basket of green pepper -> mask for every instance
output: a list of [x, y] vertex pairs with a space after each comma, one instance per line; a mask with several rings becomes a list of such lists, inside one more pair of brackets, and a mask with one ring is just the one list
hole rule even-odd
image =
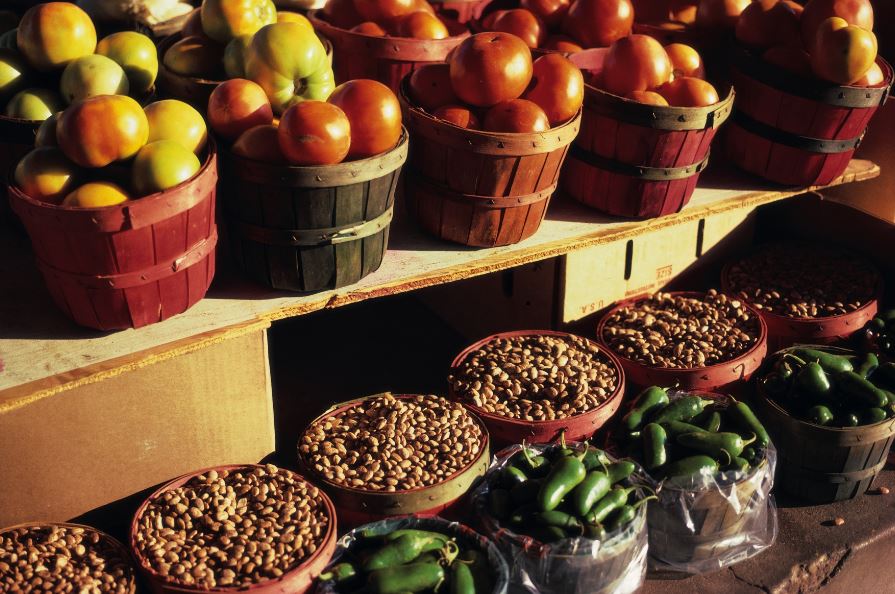
[[515, 445], [498, 452], [486, 477], [473, 494], [475, 505], [486, 530], [498, 544], [510, 563], [512, 582], [535, 594], [626, 594], [640, 589], [646, 572], [646, 502], [654, 497], [650, 488], [643, 486], [636, 464], [628, 460], [617, 460], [594, 446], [564, 441], [554, 445]]
[[748, 558], [771, 546], [776, 536], [776, 510], [770, 491], [773, 485], [776, 452], [765, 429], [747, 404], [720, 394], [670, 391], [654, 386], [641, 391], [621, 420], [611, 439], [616, 448], [639, 461], [648, 477], [655, 481], [658, 498], [648, 509], [650, 562], [652, 567], [690, 573], [712, 572]]
[[442, 594], [505, 594], [508, 588], [509, 576], [507, 563], [494, 543], [466, 526], [438, 518], [411, 516], [401, 516], [360, 526], [344, 535], [339, 541], [334, 557], [317, 581], [315, 594], [344, 594], [348, 593], [383, 594], [423, 593]]
[[849, 499], [864, 493], [884, 466], [895, 435], [895, 362], [881, 362], [875, 353], [869, 352], [863, 355], [844, 349], [826, 346], [800, 345], [777, 352], [766, 364], [757, 386], [761, 411], [780, 452], [779, 486], [787, 493], [812, 502], [821, 503]]

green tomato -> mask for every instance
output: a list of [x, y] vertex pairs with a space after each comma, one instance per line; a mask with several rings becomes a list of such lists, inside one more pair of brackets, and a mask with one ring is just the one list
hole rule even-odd
[[224, 52], [224, 68], [228, 78], [245, 78], [245, 60], [247, 51], [253, 36], [249, 35], [245, 35], [233, 39], [227, 45]]
[[130, 92], [136, 95], [146, 94], [154, 85], [158, 72], [159, 67], [156, 47], [150, 38], [145, 35], [132, 31], [124, 31], [109, 35], [99, 42], [96, 49], [96, 53], [107, 57], [114, 61], [121, 66], [126, 74], [130, 84]]
[[177, 142], [169, 140], [161, 140], [147, 144], [141, 148], [134, 159], [132, 171], [132, 184], [137, 196], [143, 196], [171, 188], [189, 179], [199, 171], [201, 165], [199, 160], [193, 152]]
[[7, 97], [19, 89], [24, 83], [27, 71], [27, 65], [23, 58], [16, 52], [8, 49], [0, 49], [0, 97]]
[[56, 112], [63, 110], [64, 102], [57, 92], [49, 89], [37, 88], [31, 88], [21, 91], [13, 96], [7, 104], [4, 114], [9, 117], [35, 121], [42, 121], [48, 118]]

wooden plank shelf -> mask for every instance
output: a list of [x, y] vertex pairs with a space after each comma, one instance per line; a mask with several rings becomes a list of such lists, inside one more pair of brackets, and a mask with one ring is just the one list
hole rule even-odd
[[[627, 221], [606, 217], [561, 197], [555, 198], [539, 231], [526, 241], [512, 246], [484, 249], [465, 248], [426, 237], [399, 211], [392, 229], [388, 251], [380, 269], [352, 287], [306, 295], [273, 291], [240, 279], [238, 272], [221, 270], [206, 298], [184, 314], [139, 330], [105, 333], [79, 328], [69, 321], [53, 306], [36, 270], [27, 240], [4, 229], [0, 231], [0, 247], [3, 253], [0, 270], [5, 286], [0, 295], [0, 411], [21, 406], [33, 400], [181, 354], [206, 340], [217, 340], [231, 328], [236, 331], [247, 322], [276, 320], [481, 275], [565, 254], [583, 248], [633, 237], [644, 232], [705, 218], [735, 209], [758, 206], [818, 189], [773, 187], [723, 166], [705, 173], [689, 205], [680, 213], [648, 221]], [[880, 168], [868, 160], [854, 160], [833, 186], [878, 177]]]

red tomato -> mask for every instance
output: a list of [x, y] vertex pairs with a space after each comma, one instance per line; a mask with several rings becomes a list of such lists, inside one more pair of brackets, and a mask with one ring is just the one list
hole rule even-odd
[[719, 97], [714, 87], [704, 80], [691, 77], [680, 77], [659, 87], [657, 91], [668, 101], [669, 105], [677, 107], [702, 107], [712, 105], [719, 102]]
[[149, 134], [149, 124], [142, 107], [131, 97], [116, 95], [102, 95], [75, 102], [60, 114], [57, 124], [57, 141], [66, 156], [77, 164], [86, 167], [102, 167], [116, 161], [128, 159], [133, 156], [146, 144]]
[[277, 130], [279, 147], [286, 159], [292, 164], [305, 166], [334, 164], [343, 161], [348, 154], [351, 141], [351, 129], [348, 117], [338, 106], [322, 101], [309, 100], [295, 104], [284, 112]]
[[872, 31], [874, 24], [874, 15], [873, 8], [869, 0], [810, 0], [806, 5], [800, 22], [803, 44], [809, 52], [813, 49], [818, 29], [823, 21], [834, 16], [845, 19], [848, 24]]
[[522, 133], [543, 132], [549, 130], [550, 126], [547, 116], [537, 104], [524, 99], [514, 99], [499, 103], [489, 109], [485, 116], [484, 123], [484, 129], [491, 132]]
[[388, 23], [398, 18], [416, 11], [417, 8], [415, 0], [354, 0], [354, 7], [363, 20], [373, 21], [382, 24]]
[[466, 107], [457, 105], [443, 105], [434, 111], [433, 115], [439, 119], [446, 121], [463, 128], [480, 130], [481, 125], [477, 117], [471, 110]]
[[585, 49], [568, 37], [563, 35], [555, 35], [551, 36], [548, 36], [542, 46], [545, 49], [553, 50], [569, 54], [582, 51]]
[[810, 79], [813, 75], [811, 68], [809, 55], [803, 50], [799, 48], [784, 46], [777, 46], [769, 49], [762, 54], [762, 59], [767, 62], [794, 74]]
[[641, 103], [659, 106], [668, 106], [668, 103], [663, 96], [653, 91], [634, 91], [625, 96], [625, 98]]
[[208, 108], [208, 121], [213, 130], [225, 139], [234, 140], [247, 130], [256, 126], [272, 124], [273, 118], [273, 111], [267, 96], [262, 88], [254, 82], [244, 79], [232, 79], [222, 83], [215, 88], [209, 97]]
[[634, 19], [634, 10], [630, 0], [575, 0], [563, 21], [563, 32], [579, 42], [584, 47], [607, 47], [620, 38], [630, 34]]
[[547, 115], [550, 125], [554, 126], [567, 121], [577, 114], [583, 104], [584, 92], [584, 80], [580, 69], [569, 60], [558, 54], [549, 54], [534, 60], [532, 82], [522, 97], [537, 104]]
[[738, 19], [735, 31], [737, 39], [745, 45], [762, 49], [783, 45], [801, 46], [799, 19], [803, 10], [801, 6], [790, 0], [756, 0], [745, 8]]
[[434, 63], [424, 65], [413, 71], [409, 80], [409, 86], [410, 96], [416, 105], [430, 112], [444, 105], [458, 103], [458, 99], [452, 88], [450, 74], [450, 66], [445, 63]]
[[698, 52], [690, 46], [680, 43], [675, 43], [664, 46], [672, 65], [674, 76], [690, 76], [698, 78], [705, 78], [705, 71], [703, 62]]
[[525, 91], [532, 77], [532, 65], [530, 49], [520, 38], [506, 33], [494, 32], [473, 35], [462, 42], [453, 52], [450, 59], [450, 75], [453, 88], [457, 96], [465, 102], [475, 106], [491, 106], [503, 101], [517, 98]]
[[557, 28], [561, 23], [570, 6], [570, 0], [521, 0], [520, 3], [521, 8], [529, 10], [545, 24], [549, 28]]
[[448, 29], [440, 19], [430, 13], [422, 11], [417, 11], [399, 18], [397, 22], [396, 31], [398, 36], [411, 38], [432, 40], [439, 39], [444, 39], [449, 37]]
[[279, 146], [278, 127], [273, 125], [261, 125], [250, 129], [241, 134], [231, 148], [232, 152], [245, 158], [272, 164], [287, 164], [286, 159]]
[[493, 30], [512, 34], [520, 38], [531, 48], [538, 48], [545, 38], [546, 28], [531, 11], [523, 9], [514, 9], [505, 11], [495, 19], [492, 28]]
[[353, 159], [368, 157], [382, 153], [391, 149], [399, 142], [402, 131], [400, 105], [397, 98], [389, 88], [381, 83], [367, 79], [356, 79], [339, 85], [328, 99], [329, 103], [338, 106], [345, 114], [350, 122], [351, 130], [351, 144], [348, 156]]
[[602, 73], [603, 88], [613, 94], [624, 96], [634, 91], [651, 90], [669, 81], [672, 75], [672, 65], [667, 53], [658, 41], [647, 35], [635, 34], [620, 39], [612, 45], [606, 56]]
[[708, 29], [730, 29], [734, 28], [740, 15], [746, 7], [750, 4], [752, 0], [700, 0], [696, 15], [696, 24], [700, 27]]
[[351, 31], [367, 35], [382, 37], [386, 36], [386, 31], [379, 25], [371, 21], [366, 21], [355, 26], [350, 29]]

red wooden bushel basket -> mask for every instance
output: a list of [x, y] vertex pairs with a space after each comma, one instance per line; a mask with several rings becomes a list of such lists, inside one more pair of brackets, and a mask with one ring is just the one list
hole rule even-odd
[[829, 184], [844, 172], [862, 138], [871, 118], [886, 99], [893, 80], [893, 69], [884, 59], [878, 58], [877, 62], [884, 74], [885, 82], [877, 87], [838, 86], [818, 80], [809, 80], [766, 63], [742, 50], [735, 54], [731, 70], [733, 82], [738, 94], [735, 112], [727, 129], [725, 146], [729, 160], [744, 170], [779, 184], [802, 186]]
[[102, 330], [134, 328], [161, 321], [186, 310], [204, 297], [215, 271], [215, 247], [217, 240], [215, 220], [216, 151], [209, 142], [209, 154], [199, 172], [191, 179], [169, 190], [116, 205], [95, 209], [58, 206], [28, 197], [13, 185], [9, 187], [10, 204], [21, 219], [30, 237], [38, 265], [53, 300], [77, 324]]
[[[731, 113], [734, 97], [733, 89], [722, 101], [711, 106], [699, 108], [653, 106], [631, 101], [586, 84], [582, 128], [568, 159], [561, 181], [563, 190], [577, 201], [613, 216], [640, 219], [657, 217], [678, 212], [687, 204], [709, 159], [710, 146], [718, 128]], [[602, 48], [575, 53], [569, 58], [587, 74], [598, 76], [607, 50]]]
[[443, 62], [451, 50], [469, 36], [469, 32], [465, 26], [450, 20], [443, 21], [452, 35], [444, 39], [430, 40], [396, 37], [381, 37], [364, 34], [336, 27], [328, 22], [320, 11], [310, 11], [308, 17], [317, 31], [332, 43], [334, 55], [333, 66], [337, 83], [360, 78], [379, 80], [398, 94], [403, 77], [419, 66], [435, 62]]

